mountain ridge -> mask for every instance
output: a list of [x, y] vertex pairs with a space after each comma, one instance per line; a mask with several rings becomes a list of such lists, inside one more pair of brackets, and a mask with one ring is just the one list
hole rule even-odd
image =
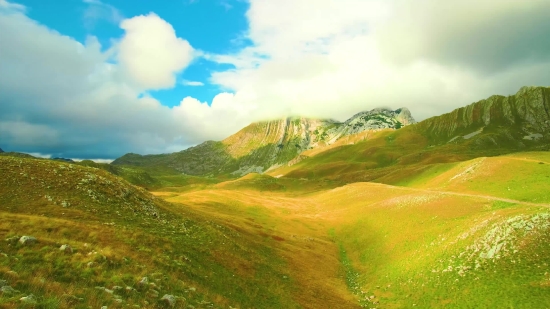
[[303, 117], [287, 117], [282, 119], [252, 123], [236, 133], [221, 141], [208, 141], [193, 147], [171, 154], [149, 155], [127, 154], [113, 161], [112, 165], [157, 166], [168, 166], [173, 169], [186, 174], [203, 176], [207, 175], [226, 174], [240, 176], [252, 172], [261, 173], [271, 168], [286, 164], [300, 155], [303, 151], [317, 147], [322, 147], [333, 143], [342, 137], [369, 130], [392, 129], [397, 129], [415, 122], [409, 110], [403, 107], [395, 111], [383, 108], [357, 113], [343, 123], [328, 119], [314, 119]]

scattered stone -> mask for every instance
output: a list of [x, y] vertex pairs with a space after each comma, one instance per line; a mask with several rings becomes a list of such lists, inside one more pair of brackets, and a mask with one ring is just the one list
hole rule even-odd
[[94, 262], [88, 262], [87, 265], [88, 268], [91, 268], [96, 266], [98, 264]]
[[166, 305], [171, 306], [169, 307], [174, 307], [176, 303], [176, 297], [172, 295], [166, 294], [161, 298], [161, 301]]
[[68, 304], [74, 304], [80, 302], [84, 300], [83, 298], [79, 298], [73, 295], [65, 294], [63, 294], [62, 297]]
[[117, 291], [123, 290], [124, 288], [120, 286], [114, 286], [113, 285], [112, 290]]
[[36, 243], [37, 241], [37, 239], [35, 237], [31, 236], [23, 236], [19, 239], [19, 243], [23, 245], [31, 245]]
[[71, 246], [66, 244], [65, 244], [61, 246], [59, 250], [64, 252], [65, 253], [73, 253], [73, 250]]
[[123, 303], [124, 302], [123, 299], [119, 298], [115, 298], [114, 301], [117, 303]]
[[23, 303], [28, 304], [36, 304], [36, 297], [32, 294], [29, 295], [21, 298], [20, 297], [20, 301]]
[[159, 296], [159, 292], [155, 290], [151, 290], [148, 292], [148, 296], [152, 298], [158, 298]]
[[188, 290], [188, 291], [195, 292], [196, 290], [196, 288], [194, 287], [190, 287]]
[[9, 295], [17, 293], [18, 291], [12, 288], [11, 286], [5, 285], [0, 288], [0, 291], [4, 294]]
[[148, 277], [144, 277], [137, 283], [137, 287], [140, 289], [145, 289], [149, 286], [149, 282]]
[[113, 294], [114, 292], [115, 291], [106, 288], [102, 289], [107, 293], [109, 294]]
[[14, 245], [18, 242], [21, 237], [19, 236], [15, 236], [11, 237], [4, 240], [10, 244], [10, 245]]
[[101, 309], [108, 309], [108, 307], [106, 306], [102, 306]]

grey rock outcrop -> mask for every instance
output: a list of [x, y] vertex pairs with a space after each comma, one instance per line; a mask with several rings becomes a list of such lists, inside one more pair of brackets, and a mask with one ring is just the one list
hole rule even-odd
[[61, 251], [65, 253], [69, 253], [67, 254], [73, 253], [73, 250], [71, 246], [66, 244], [62, 245], [59, 249]]
[[23, 245], [31, 245], [37, 243], [37, 239], [35, 237], [31, 236], [23, 236], [19, 239], [19, 243]]
[[5, 286], [0, 287], [0, 292], [2, 292], [4, 294], [9, 295], [16, 294], [18, 291], [14, 289], [10, 286], [9, 285], [5, 285]]
[[174, 307], [176, 304], [176, 303], [177, 300], [175, 296], [167, 294], [166, 294], [161, 298], [161, 302], [162, 302], [166, 305], [170, 307]]
[[32, 294], [28, 294], [30, 295], [20, 298], [20, 300], [21, 302], [27, 304], [36, 304], [37, 300], [35, 296]]
[[394, 111], [383, 108], [378, 108], [373, 110], [358, 113], [344, 122], [327, 119], [314, 119], [302, 117], [289, 117], [282, 119], [253, 123], [220, 142], [208, 141], [177, 153], [141, 156], [136, 154], [127, 154], [115, 160], [112, 164], [117, 165], [152, 166], [164, 166], [185, 174], [201, 176], [211, 176], [221, 174], [231, 174], [239, 176], [249, 173], [261, 173], [273, 167], [287, 164], [305, 151], [309, 149], [331, 145], [343, 137], [371, 130], [388, 129], [397, 129], [415, 123], [408, 108], [401, 108]]

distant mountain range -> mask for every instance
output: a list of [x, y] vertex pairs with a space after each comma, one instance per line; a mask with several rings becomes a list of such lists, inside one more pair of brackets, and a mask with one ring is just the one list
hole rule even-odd
[[386, 129], [398, 129], [416, 122], [407, 108], [401, 108], [394, 111], [380, 108], [369, 111], [360, 112], [344, 122], [327, 119], [315, 119], [300, 117], [292, 117], [276, 120], [253, 123], [222, 141], [208, 141], [194, 147], [173, 154], [149, 155], [127, 154], [115, 160], [112, 164], [117, 165], [129, 165], [145, 167], [161, 166], [170, 168], [186, 174], [202, 176], [224, 174], [239, 176], [252, 172], [262, 173], [270, 169], [286, 164], [297, 157], [305, 150], [331, 145], [343, 137], [366, 131]]
[[127, 154], [115, 160], [112, 164], [135, 166], [150, 168], [166, 168], [190, 175], [203, 176], [227, 175], [234, 176], [241, 176], [252, 172], [261, 173], [287, 165], [292, 165], [302, 160], [302, 153], [318, 148], [323, 149], [347, 137], [353, 137], [366, 131], [399, 130], [407, 126], [407, 131], [421, 136], [430, 147], [468, 142], [463, 146], [469, 149], [485, 149], [502, 148], [509, 152], [514, 149], [523, 150], [549, 143], [550, 134], [550, 88], [542, 87], [523, 87], [514, 96], [494, 96], [455, 110], [449, 113], [427, 119], [417, 124], [407, 108], [401, 108], [394, 111], [387, 109], [376, 109], [359, 113], [344, 122], [296, 117], [253, 123], [222, 141], [209, 141], [182, 151], [170, 154], [150, 155]]

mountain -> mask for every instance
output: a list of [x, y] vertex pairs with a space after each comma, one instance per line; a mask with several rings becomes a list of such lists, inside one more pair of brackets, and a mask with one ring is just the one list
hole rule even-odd
[[0, 153], [3, 153], [4, 152], [0, 147]]
[[533, 141], [549, 141], [550, 123], [550, 88], [542, 87], [522, 87], [516, 94], [507, 97], [496, 95], [443, 115], [426, 119], [415, 126], [417, 130], [437, 144], [443, 143], [458, 142], [470, 139], [478, 135], [486, 135], [481, 139], [477, 138], [477, 144], [497, 146], [509, 143], [513, 146], [522, 147]]
[[284, 166], [267, 172], [272, 176], [282, 176], [300, 179], [324, 179], [342, 181], [346, 183], [361, 181], [374, 181], [398, 185], [405, 175], [414, 175], [428, 169], [435, 164], [452, 163], [482, 157], [496, 156], [510, 153], [526, 151], [550, 151], [550, 114], [550, 88], [540, 87], [524, 87], [514, 95], [508, 96], [493, 96], [443, 115], [430, 118], [399, 130], [387, 130], [373, 133], [366, 139], [361, 139], [354, 143], [336, 143], [334, 147], [306, 151], [301, 154], [301, 161], [291, 166]]
[[194, 147], [172, 154], [150, 155], [127, 154], [115, 160], [112, 164], [117, 165], [130, 165], [144, 167], [167, 167], [189, 175], [199, 175], [204, 176], [211, 175], [228, 174], [239, 176], [254, 172], [260, 173], [286, 164], [297, 157], [306, 150], [333, 144], [341, 138], [365, 131], [385, 129], [398, 129], [416, 122], [407, 108], [401, 108], [394, 111], [380, 108], [369, 111], [359, 113], [344, 122], [327, 119], [323, 120], [300, 117], [290, 117], [283, 119], [254, 123], [222, 141], [208, 141]]

